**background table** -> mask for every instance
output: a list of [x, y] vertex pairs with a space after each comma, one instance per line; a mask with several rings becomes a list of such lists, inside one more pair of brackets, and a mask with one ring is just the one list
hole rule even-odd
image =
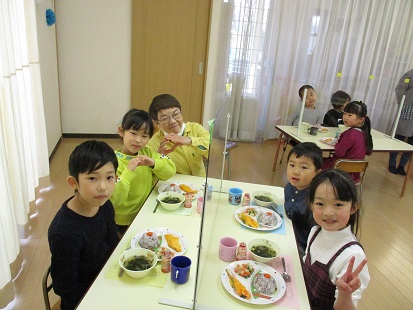
[[[280, 131], [277, 147], [275, 153], [272, 172], [275, 172], [277, 164], [280, 147], [283, 139], [290, 138], [299, 143], [306, 142], [313, 142], [319, 146], [324, 151], [330, 151], [334, 150], [334, 146], [322, 142], [321, 139], [325, 137], [335, 137], [335, 133], [340, 129], [333, 127], [328, 127], [329, 131], [326, 133], [320, 133], [316, 136], [313, 136], [302, 130], [300, 132], [296, 126], [280, 126], [278, 125], [274, 127]], [[413, 153], [413, 146], [397, 139], [393, 139], [387, 135], [372, 128], [371, 133], [373, 140], [373, 152], [404, 152]], [[402, 198], [404, 195], [406, 189], [411, 160], [408, 163], [400, 196]]]

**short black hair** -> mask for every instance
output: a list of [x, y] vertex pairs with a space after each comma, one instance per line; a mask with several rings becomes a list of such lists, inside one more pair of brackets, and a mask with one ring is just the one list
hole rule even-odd
[[131, 109], [124, 115], [121, 126], [123, 131], [128, 130], [135, 130], [137, 131], [141, 129], [141, 128], [145, 130], [149, 135], [151, 137], [153, 136], [154, 130], [153, 124], [147, 111], [135, 109]]
[[179, 108], [180, 111], [181, 109], [181, 105], [177, 99], [173, 96], [169, 94], [162, 94], [153, 98], [152, 102], [149, 108], [149, 114], [151, 118], [152, 119], [156, 121], [158, 120], [158, 115], [157, 115], [159, 111], [164, 109], [175, 108], [173, 107]]
[[321, 167], [323, 162], [322, 152], [319, 146], [312, 142], [304, 142], [296, 145], [292, 148], [288, 155], [287, 160], [288, 161], [292, 155], [294, 155], [298, 158], [303, 157], [303, 156], [311, 159], [312, 160], [314, 165], [317, 170], [322, 168]]
[[102, 141], [89, 140], [82, 143], [75, 148], [71, 154], [69, 158], [68, 169], [69, 167], [69, 174], [73, 177], [78, 181], [79, 174], [84, 173], [88, 174], [99, 169], [108, 163], [112, 163], [116, 172], [118, 166], [118, 162], [114, 150], [106, 143]]
[[332, 95], [331, 100], [332, 106], [337, 109], [341, 106], [345, 104], [348, 99], [349, 103], [351, 100], [351, 96], [345, 92], [340, 90], [339, 90]]
[[304, 91], [306, 89], [310, 89], [314, 91], [315, 91], [313, 87], [310, 85], [304, 85], [301, 87], [300, 88], [298, 92], [300, 98], [303, 99]]

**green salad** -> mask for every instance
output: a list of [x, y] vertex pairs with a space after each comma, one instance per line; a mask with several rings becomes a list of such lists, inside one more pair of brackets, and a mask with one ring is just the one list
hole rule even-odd
[[132, 257], [125, 260], [123, 264], [126, 269], [133, 271], [143, 271], [148, 269], [152, 266], [153, 260], [143, 255], [139, 256], [136, 255]]
[[272, 202], [273, 200], [272, 198], [264, 195], [258, 195], [254, 197], [256, 198], [254, 199], [259, 200], [265, 202]]
[[176, 197], [168, 196], [161, 200], [161, 201], [165, 203], [171, 204], [175, 204], [181, 202], [180, 198]]
[[251, 252], [261, 257], [267, 258], [271, 258], [276, 256], [276, 251], [270, 247], [265, 245], [257, 245], [259, 246], [254, 246], [251, 248]]

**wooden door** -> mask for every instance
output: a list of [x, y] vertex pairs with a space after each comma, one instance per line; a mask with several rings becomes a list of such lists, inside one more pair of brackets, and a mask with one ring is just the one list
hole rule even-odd
[[147, 110], [153, 98], [159, 94], [168, 93], [176, 97], [181, 104], [185, 121], [202, 122], [205, 72], [210, 10], [210, 0], [132, 0], [132, 24], [131, 107]]

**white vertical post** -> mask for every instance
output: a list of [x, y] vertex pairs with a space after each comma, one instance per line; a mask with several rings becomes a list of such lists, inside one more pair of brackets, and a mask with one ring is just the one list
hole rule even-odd
[[225, 136], [224, 146], [223, 155], [224, 155], [223, 158], [222, 166], [221, 177], [220, 190], [218, 191], [222, 192], [223, 175], [224, 173], [225, 163], [227, 151], [226, 150], [227, 140], [228, 138], [229, 124], [231, 116], [229, 112], [227, 115], [227, 120]]
[[397, 116], [394, 125], [391, 136], [392, 139], [394, 139], [396, 131], [400, 117], [402, 108], [403, 108], [404, 103], [405, 99], [405, 95], [403, 95], [399, 106]]
[[302, 103], [299, 119], [297, 131], [297, 136], [299, 136], [300, 132], [301, 125], [303, 116], [303, 113], [305, 108], [305, 104], [307, 92], [307, 88], [305, 88], [304, 91], [302, 99]]

